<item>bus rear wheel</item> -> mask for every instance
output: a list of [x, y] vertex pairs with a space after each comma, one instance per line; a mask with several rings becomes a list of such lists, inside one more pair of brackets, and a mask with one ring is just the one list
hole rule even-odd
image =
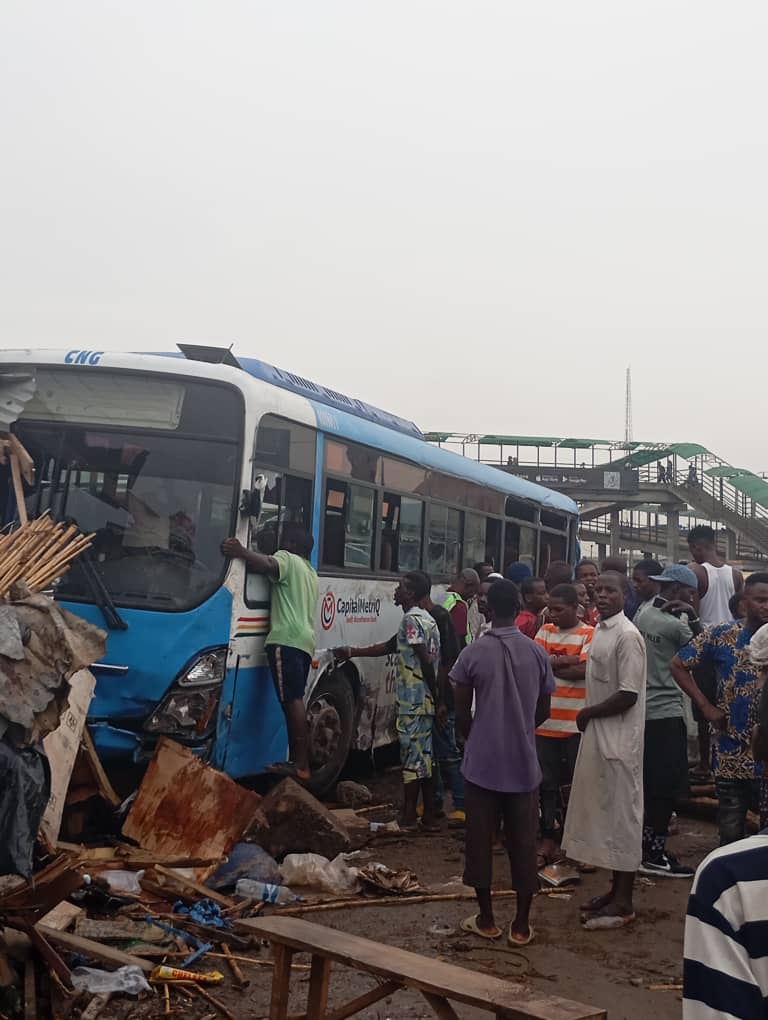
[[350, 683], [342, 673], [335, 671], [324, 676], [318, 683], [310, 698], [307, 708], [308, 744], [310, 766], [312, 774], [307, 786], [316, 795], [324, 794], [330, 790], [341, 772], [351, 749], [353, 734], [355, 703]]

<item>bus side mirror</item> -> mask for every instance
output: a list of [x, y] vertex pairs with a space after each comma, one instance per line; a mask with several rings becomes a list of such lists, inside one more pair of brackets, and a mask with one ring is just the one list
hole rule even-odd
[[255, 519], [260, 517], [262, 505], [262, 495], [260, 489], [254, 489], [250, 491], [244, 489], [242, 495], [239, 509], [241, 513]]

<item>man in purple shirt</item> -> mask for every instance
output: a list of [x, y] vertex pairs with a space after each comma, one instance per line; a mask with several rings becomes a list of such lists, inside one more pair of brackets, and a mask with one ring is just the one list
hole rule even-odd
[[[546, 652], [520, 632], [514, 623], [521, 606], [517, 587], [508, 580], [498, 580], [489, 588], [487, 600], [492, 629], [461, 652], [449, 675], [455, 686], [456, 724], [466, 740], [464, 763], [466, 823], [466, 858], [464, 883], [475, 888], [480, 913], [462, 922], [462, 930], [490, 939], [497, 939], [504, 933], [495, 924], [491, 898], [493, 843], [502, 818], [512, 876], [512, 887], [517, 891], [517, 913], [507, 935], [510, 946], [528, 945], [535, 935], [529, 921], [531, 903], [538, 888], [536, 861], [536, 841], [538, 821], [538, 790], [542, 776], [536, 751], [535, 728], [548, 718], [555, 682]], [[472, 717], [473, 694], [476, 714]]]

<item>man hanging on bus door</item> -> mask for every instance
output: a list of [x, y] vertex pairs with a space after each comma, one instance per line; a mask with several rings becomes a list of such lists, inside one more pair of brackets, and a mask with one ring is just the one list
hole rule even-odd
[[285, 716], [289, 743], [289, 761], [271, 766], [268, 771], [307, 782], [310, 777], [306, 712], [303, 700], [315, 644], [314, 618], [318, 597], [318, 578], [309, 561], [313, 546], [313, 537], [299, 525], [287, 524], [283, 527], [279, 549], [271, 556], [248, 550], [235, 538], [228, 538], [222, 544], [222, 551], [226, 557], [243, 559], [250, 570], [264, 575], [269, 579], [271, 587], [270, 630], [266, 640], [266, 651], [277, 695]]

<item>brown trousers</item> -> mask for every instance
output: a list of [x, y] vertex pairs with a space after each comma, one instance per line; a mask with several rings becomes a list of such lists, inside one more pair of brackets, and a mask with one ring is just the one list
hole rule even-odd
[[491, 889], [493, 866], [493, 844], [499, 830], [499, 823], [503, 821], [503, 833], [511, 869], [511, 887], [521, 895], [536, 893], [539, 887], [537, 868], [538, 790], [525, 793], [506, 793], [484, 789], [465, 780], [466, 839], [464, 883], [477, 889]]

